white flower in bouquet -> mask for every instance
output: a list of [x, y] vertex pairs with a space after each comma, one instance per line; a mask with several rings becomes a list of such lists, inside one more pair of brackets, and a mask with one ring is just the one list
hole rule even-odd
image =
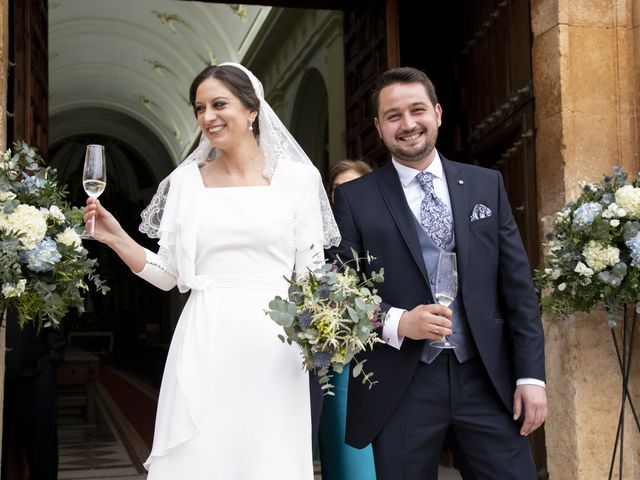
[[26, 279], [21, 279], [15, 284], [6, 283], [2, 285], [2, 289], [1, 291], [2, 295], [6, 298], [19, 297], [25, 292], [26, 286]]
[[613, 266], [620, 262], [620, 249], [610, 246], [606, 246], [594, 241], [590, 241], [585, 247], [583, 251], [583, 256], [587, 265], [595, 272], [599, 272], [608, 267]]
[[52, 205], [48, 210], [48, 218], [49, 218], [59, 223], [65, 221], [65, 216], [63, 212], [58, 206], [54, 205]]
[[20, 240], [25, 249], [29, 250], [35, 248], [36, 244], [42, 240], [46, 234], [47, 228], [46, 220], [38, 208], [28, 205], [22, 204], [17, 206], [13, 212], [9, 214], [0, 214], [0, 227], [8, 231], [15, 231], [21, 233]]
[[627, 212], [630, 218], [636, 219], [640, 219], [640, 189], [632, 185], [625, 185], [615, 192], [616, 203]]
[[544, 311], [558, 317], [563, 317], [576, 312], [587, 312], [603, 302], [609, 311], [626, 304], [635, 303], [638, 310], [640, 303], [640, 210], [640, 198], [639, 177], [629, 181], [625, 172], [616, 166], [613, 176], [605, 175], [599, 184], [585, 183], [578, 199], [569, 203], [557, 214], [553, 230], [546, 235], [548, 240], [543, 266], [536, 274], [537, 285], [542, 289], [542, 306]]
[[20, 326], [30, 321], [38, 328], [49, 325], [57, 326], [70, 309], [74, 308], [81, 314], [84, 310], [84, 296], [91, 282], [99, 292], [105, 293], [109, 290], [95, 272], [96, 261], [88, 257], [88, 251], [83, 248], [78, 233], [82, 228], [82, 210], [68, 205], [64, 187], [58, 185], [55, 170], [41, 165], [43, 161], [34, 149], [23, 143], [16, 142], [13, 153], [9, 150], [0, 154], [0, 285], [2, 285], [0, 299], [0, 313], [9, 308], [16, 309]]
[[68, 246], [78, 250], [82, 250], [82, 240], [80, 236], [73, 228], [67, 227], [64, 231], [56, 235], [56, 241], [60, 243]]
[[12, 200], [16, 198], [16, 195], [12, 192], [0, 192], [0, 203], [4, 203]]

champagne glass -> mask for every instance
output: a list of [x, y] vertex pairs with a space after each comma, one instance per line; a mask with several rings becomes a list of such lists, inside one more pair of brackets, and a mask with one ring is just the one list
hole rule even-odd
[[[106, 170], [104, 145], [89, 144], [86, 149], [83, 172], [83, 187], [88, 196], [96, 199], [104, 192], [106, 185]], [[94, 236], [96, 219], [95, 215], [91, 222], [90, 230], [85, 238], [91, 238]]]
[[[441, 251], [439, 255], [436, 274], [435, 295], [436, 301], [440, 304], [449, 307], [456, 297], [458, 287], [456, 254], [453, 252], [447, 252]], [[455, 348], [455, 344], [445, 336], [441, 340], [433, 341], [429, 344], [435, 348], [449, 349]]]

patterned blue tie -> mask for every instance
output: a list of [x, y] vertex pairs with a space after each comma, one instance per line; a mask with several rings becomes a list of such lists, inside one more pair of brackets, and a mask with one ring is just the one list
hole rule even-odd
[[444, 250], [452, 238], [453, 229], [452, 218], [447, 207], [441, 199], [436, 196], [433, 185], [433, 174], [429, 172], [420, 172], [415, 176], [425, 194], [420, 207], [420, 223], [422, 227], [439, 249]]

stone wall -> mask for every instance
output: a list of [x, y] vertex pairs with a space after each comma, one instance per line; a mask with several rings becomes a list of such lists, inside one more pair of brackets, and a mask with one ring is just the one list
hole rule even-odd
[[[640, 0], [531, 0], [534, 86], [536, 102], [536, 149], [538, 204], [541, 219], [559, 210], [565, 202], [577, 197], [580, 181], [597, 181], [617, 164], [632, 174], [638, 171], [638, 122], [640, 43], [639, 23]], [[601, 311], [563, 321], [544, 318], [545, 325], [549, 412], [546, 428], [546, 438], [549, 474], [552, 480], [588, 480], [608, 477], [620, 405], [621, 381], [610, 332]], [[624, 479], [640, 478], [639, 436], [628, 407], [626, 411]], [[635, 361], [631, 377], [633, 397], [640, 405], [640, 363]], [[635, 341], [640, 343], [640, 335], [636, 333]], [[541, 235], [546, 223], [541, 222]]]

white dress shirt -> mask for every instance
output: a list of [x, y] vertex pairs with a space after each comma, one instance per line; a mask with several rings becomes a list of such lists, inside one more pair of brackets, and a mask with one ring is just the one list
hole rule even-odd
[[[409, 207], [416, 219], [420, 220], [420, 207], [425, 194], [419, 183], [415, 177], [421, 171], [401, 164], [392, 158], [392, 162], [397, 172]], [[425, 171], [433, 174], [433, 181], [434, 193], [446, 206], [451, 212], [451, 203], [444, 170], [438, 153], [436, 150], [434, 158]], [[401, 315], [407, 310], [391, 307], [389, 310], [383, 327], [382, 338], [387, 344], [399, 350], [405, 337], [398, 336], [398, 327]], [[545, 382], [537, 379], [525, 378], [517, 379], [517, 385], [528, 384], [532, 384], [545, 387]]]

